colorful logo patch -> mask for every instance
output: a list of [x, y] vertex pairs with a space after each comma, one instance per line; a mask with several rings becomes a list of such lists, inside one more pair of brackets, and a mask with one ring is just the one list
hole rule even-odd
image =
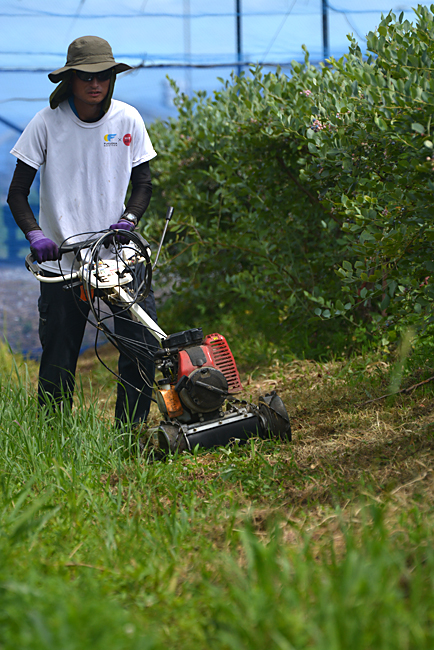
[[131, 134], [127, 133], [129, 134], [124, 135], [123, 140], [123, 142], [126, 146], [130, 146], [132, 139], [132, 138]]
[[111, 142], [116, 136], [116, 134], [107, 134], [104, 136], [104, 140], [107, 142]]

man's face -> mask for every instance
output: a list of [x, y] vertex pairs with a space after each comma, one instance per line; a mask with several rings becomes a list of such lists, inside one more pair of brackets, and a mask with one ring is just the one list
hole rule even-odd
[[83, 81], [78, 78], [76, 74], [73, 74], [72, 79], [72, 91], [75, 99], [89, 105], [96, 105], [102, 102], [107, 95], [110, 83], [110, 79], [104, 81], [100, 81], [95, 77], [89, 82]]

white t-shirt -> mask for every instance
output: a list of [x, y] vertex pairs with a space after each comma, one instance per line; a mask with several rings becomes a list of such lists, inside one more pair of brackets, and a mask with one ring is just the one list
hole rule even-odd
[[[133, 167], [150, 160], [156, 155], [142, 119], [136, 108], [116, 100], [112, 100], [109, 110], [99, 121], [90, 123], [81, 121], [72, 110], [68, 101], [64, 101], [54, 110], [48, 107], [38, 112], [25, 129], [11, 152], [17, 158], [35, 169], [41, 169], [39, 224], [45, 236], [59, 245], [67, 238], [82, 233], [102, 231], [118, 221], [125, 208], [124, 201]], [[67, 273], [71, 268], [73, 255], [69, 254], [62, 257], [62, 269]], [[47, 262], [40, 265], [46, 270], [58, 272], [59, 268], [58, 262]]]

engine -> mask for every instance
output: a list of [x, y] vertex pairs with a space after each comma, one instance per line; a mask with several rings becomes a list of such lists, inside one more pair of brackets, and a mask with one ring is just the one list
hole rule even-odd
[[157, 399], [158, 407], [164, 418], [155, 432], [158, 438], [160, 450], [164, 453], [193, 449], [197, 445], [208, 448], [218, 445], [225, 445], [234, 440], [245, 441], [253, 436], [266, 437], [270, 435], [291, 441], [291, 430], [289, 418], [282, 400], [274, 391], [259, 398], [258, 406], [230, 398], [241, 391], [242, 387], [235, 361], [224, 336], [215, 333], [204, 337], [200, 327], [171, 335], [164, 340], [162, 349], [155, 354], [155, 364], [164, 377], [158, 382]]
[[204, 337], [201, 329], [199, 328], [171, 335], [164, 341], [162, 350], [157, 353], [157, 368], [162, 372], [164, 379], [160, 380], [157, 398], [159, 408], [162, 413], [183, 423], [208, 420], [218, 416], [227, 398], [243, 389], [235, 361], [224, 336], [215, 333]]

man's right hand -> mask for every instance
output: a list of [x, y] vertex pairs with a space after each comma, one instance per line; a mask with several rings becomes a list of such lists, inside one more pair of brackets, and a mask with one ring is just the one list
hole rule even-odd
[[40, 263], [48, 261], [54, 261], [59, 259], [59, 253], [58, 246], [50, 239], [44, 236], [41, 230], [34, 230], [27, 233], [26, 237], [30, 244], [30, 249], [39, 264]]
[[40, 263], [48, 261], [54, 261], [59, 259], [59, 253], [57, 245], [53, 241], [48, 238], [45, 238], [40, 240], [30, 247], [32, 252], [35, 257], [37, 262]]

